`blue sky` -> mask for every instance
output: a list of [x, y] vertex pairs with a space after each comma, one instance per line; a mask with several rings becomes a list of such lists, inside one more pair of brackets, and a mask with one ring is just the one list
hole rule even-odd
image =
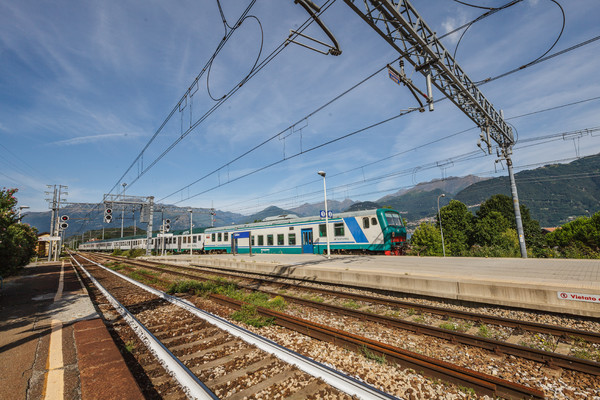
[[[208, 207], [249, 214], [271, 205], [289, 208], [322, 199], [322, 180], [315, 172], [326, 170], [329, 199], [373, 200], [417, 183], [449, 176], [475, 175], [494, 176], [507, 174], [494, 156], [485, 156], [476, 145], [479, 134], [473, 123], [449, 101], [439, 102], [434, 112], [411, 113], [316, 150], [291, 158], [296, 153], [377, 123], [417, 105], [407, 89], [392, 82], [383, 71], [317, 113], [312, 112], [398, 57], [394, 51], [341, 0], [337, 0], [321, 17], [341, 45], [342, 56], [321, 55], [292, 43], [288, 46], [142, 175], [143, 171], [190, 126], [217, 104], [207, 93], [218, 99], [238, 84], [249, 72], [258, 56], [261, 61], [309, 18], [306, 12], [292, 1], [258, 0], [245, 21], [233, 33], [196, 88], [192, 83], [215, 51], [225, 32], [216, 1], [157, 1], [45, 2], [24, 0], [0, 2], [0, 187], [17, 187], [19, 201], [35, 211], [47, 210], [44, 193], [47, 184], [67, 184], [70, 202], [98, 202], [114, 187], [128, 182], [127, 194], [148, 196], [181, 206]], [[456, 51], [456, 60], [474, 81], [493, 77], [530, 62], [546, 52], [559, 34], [562, 22], [561, 11], [551, 0], [527, 0], [472, 25]], [[600, 96], [600, 40], [480, 87], [482, 92], [508, 118]], [[510, 120], [521, 140], [600, 126], [600, 99]], [[516, 167], [600, 153], [600, 132], [577, 138], [515, 145], [513, 159]], [[564, 33], [551, 54], [600, 35], [600, 3], [595, 0], [561, 1], [567, 18]], [[415, 0], [413, 4], [438, 36], [475, 18], [484, 11], [446, 0]], [[249, 1], [222, 1], [226, 20], [232, 27]], [[120, 179], [164, 121], [164, 128], [126, 175]], [[228, 163], [279, 132], [280, 136], [235, 162]], [[314, 23], [304, 33], [324, 41], [326, 37]], [[183, 95], [192, 85], [194, 94], [167, 119]], [[452, 53], [458, 38], [457, 33], [442, 40]], [[492, 0], [477, 3], [492, 7], [506, 3]], [[243, 178], [239, 177], [273, 163], [278, 164]], [[407, 72], [423, 88], [419, 73]], [[478, 151], [475, 157], [460, 161], [460, 156]]]

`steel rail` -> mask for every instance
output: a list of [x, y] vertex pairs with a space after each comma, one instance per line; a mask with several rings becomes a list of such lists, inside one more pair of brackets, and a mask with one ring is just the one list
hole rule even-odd
[[[600, 332], [587, 331], [527, 321], [487, 315], [478, 313], [422, 304], [418, 304], [406, 301], [389, 299], [367, 295], [341, 292], [329, 289], [310, 287], [303, 287], [303, 289], [319, 293], [394, 307], [407, 308], [439, 315], [445, 318], [451, 317], [469, 320], [481, 323], [500, 325], [528, 332], [548, 334], [559, 337], [573, 336], [592, 343], [600, 343]], [[225, 268], [195, 264], [191, 267], [187, 266], [144, 260], [143, 262], [159, 265], [165, 265], [194, 271], [198, 271], [196, 267], [218, 272], [211, 273], [256, 280], [260, 282], [274, 282], [274, 280], [283, 279], [311, 283], [320, 283], [311, 280], [293, 277], [283, 277], [249, 271], [232, 271]], [[326, 282], [325, 285], [344, 287], [359, 290], [366, 290], [370, 288]], [[240, 274], [263, 276], [271, 279], [255, 278], [246, 277]], [[386, 291], [390, 293], [407, 294], [403, 292]], [[524, 309], [526, 311], [537, 311]]]
[[[550, 334], [561, 337], [574, 336], [593, 343], [600, 343], [600, 332], [585, 331], [581, 330], [550, 325], [527, 321], [487, 315], [466, 311], [456, 310], [443, 307], [412, 303], [407, 301], [388, 299], [367, 295], [341, 292], [329, 289], [310, 287], [303, 287], [303, 289], [313, 291], [318, 293], [395, 307], [406, 308], [439, 315], [447, 318], [452, 317], [475, 321], [479, 323], [486, 323], [500, 325], [528, 332]], [[245, 277], [239, 274], [255, 275], [267, 277], [272, 279], [252, 278], [244, 278], [273, 283], [277, 279], [294, 280], [309, 283], [320, 283], [326, 285], [344, 287], [357, 290], [369, 290], [369, 288], [328, 282], [323, 283], [301, 278], [275, 276], [251, 271], [232, 271], [225, 268], [210, 266], [195, 265], [193, 266], [213, 270], [218, 270], [221, 275], [228, 276]], [[195, 268], [172, 264], [171, 266], [193, 270]], [[402, 292], [385, 291], [388, 293], [401, 294], [409, 294]], [[523, 309], [529, 311], [535, 312], [536, 310]]]
[[[524, 398], [539, 399], [544, 399], [545, 395], [542, 391], [472, 370], [373, 340], [336, 329], [320, 324], [261, 307], [256, 307], [259, 313], [268, 317], [274, 318], [274, 323], [317, 339], [333, 343], [344, 348], [351, 348], [358, 352], [369, 351], [388, 360], [393, 361], [404, 367], [409, 367], [422, 372], [426, 375], [442, 379], [460, 385], [465, 385], [474, 389], [477, 393], [490, 396], [502, 396], [509, 399], [520, 399]], [[237, 309], [241, 308], [246, 303], [217, 294], [211, 294], [210, 298], [224, 305]]]
[[220, 399], [202, 382], [174, 355], [140, 322], [113, 296], [97, 281], [75, 257], [71, 255], [72, 259], [106, 298], [128, 324], [159, 362], [178, 383], [182, 388], [188, 398], [212, 400]]
[[[294, 296], [273, 292], [266, 290], [238, 284], [240, 287], [265, 293], [275, 296], [280, 296], [289, 301], [341, 315], [353, 317], [378, 323], [396, 328], [427, 335], [446, 340], [452, 343], [458, 343], [482, 348], [497, 354], [504, 354], [516, 356], [545, 364], [552, 368], [558, 367], [600, 376], [600, 363], [575, 357], [496, 340], [431, 326], [419, 323], [360, 311], [338, 306], [305, 299]], [[210, 280], [200, 276], [174, 271], [147, 265], [143, 262], [136, 261], [132, 262], [128, 261], [128, 263], [163, 272], [171, 273], [186, 278], [200, 280]], [[338, 296], [338, 292], [327, 293]]]
[[378, 399], [387, 400], [398, 399], [391, 395], [316, 361], [284, 347], [270, 340], [231, 323], [223, 318], [199, 309], [189, 302], [174, 296], [169, 295], [163, 292], [141, 283], [118, 272], [112, 270], [100, 264], [85, 257], [80, 256], [84, 259], [117, 276], [169, 302], [190, 312], [209, 323], [265, 351], [311, 375], [321, 379], [330, 385], [344, 392], [362, 399]]

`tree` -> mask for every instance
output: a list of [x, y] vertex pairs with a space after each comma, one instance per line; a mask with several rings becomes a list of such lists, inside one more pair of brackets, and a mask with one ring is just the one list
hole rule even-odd
[[598, 258], [600, 255], [600, 211], [589, 218], [585, 217], [581, 217], [564, 225], [558, 229], [546, 235], [545, 239], [547, 246], [557, 251], [559, 256], [570, 258]]
[[[482, 203], [476, 214], [479, 221], [483, 219], [492, 212], [499, 212], [510, 224], [510, 228], [517, 229], [514, 211], [513, 200], [508, 196], [501, 194], [496, 194], [491, 197]], [[543, 246], [543, 239], [540, 226], [538, 221], [531, 218], [530, 211], [525, 205], [521, 203], [520, 208], [521, 217], [526, 244], [534, 253]]]
[[481, 246], [498, 246], [502, 241], [502, 234], [512, 227], [510, 223], [499, 211], [490, 211], [483, 217], [477, 218], [475, 222], [472, 234], [472, 242]]
[[415, 231], [411, 237], [411, 253], [421, 256], [440, 256], [443, 254], [441, 236], [439, 228], [430, 223], [423, 222]]
[[[440, 209], [445, 246], [447, 255], [462, 256], [467, 255], [471, 246], [471, 236], [473, 228], [474, 217], [472, 213], [468, 211], [466, 205], [459, 201], [455, 200], [451, 200], [449, 204]], [[439, 217], [438, 217], [437, 225], [439, 229]]]
[[0, 275], [4, 276], [14, 272], [19, 267], [26, 265], [35, 253], [35, 246], [37, 242], [37, 230], [26, 224], [22, 224], [18, 221], [16, 212], [17, 200], [13, 195], [19, 190], [3, 188], [0, 192]]

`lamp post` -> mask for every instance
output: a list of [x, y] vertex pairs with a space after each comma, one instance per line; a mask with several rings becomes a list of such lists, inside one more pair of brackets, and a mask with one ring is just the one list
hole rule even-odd
[[22, 215], [22, 210], [25, 209], [29, 209], [30, 207], [25, 205], [23, 206], [19, 206], [18, 211], [18, 223], [21, 223]]
[[327, 205], [326, 188], [326, 182], [325, 178], [327, 173], [323, 171], [319, 171], [318, 174], [323, 177], [324, 191], [325, 213], [325, 220], [326, 224], [325, 225], [325, 229], [327, 244], [327, 258], [330, 259], [330, 243], [328, 231], [328, 209]]
[[[122, 211], [122, 215], [121, 232], [121, 238], [123, 238], [124, 222], [124, 207], [123, 205]], [[123, 188], [122, 196], [123, 194], [124, 196], [125, 188], [127, 185], [128, 184], [123, 182], [122, 184]]]
[[187, 210], [190, 214], [190, 236], [189, 240], [190, 248], [190, 256], [192, 256], [192, 231], [193, 227], [192, 220], [193, 211], [191, 208]]
[[440, 198], [447, 196], [444, 194], [440, 194], [437, 199], [438, 215], [440, 226], [441, 237], [442, 241], [443, 251], [443, 255], [445, 258], [445, 247], [443, 233], [441, 216], [439, 202]]

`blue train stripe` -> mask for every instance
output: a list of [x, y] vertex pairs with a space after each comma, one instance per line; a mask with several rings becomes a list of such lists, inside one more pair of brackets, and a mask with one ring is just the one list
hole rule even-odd
[[368, 243], [368, 240], [360, 227], [358, 223], [354, 217], [350, 217], [348, 218], [344, 218], [344, 222], [345, 222], [354, 238], [356, 243]]

